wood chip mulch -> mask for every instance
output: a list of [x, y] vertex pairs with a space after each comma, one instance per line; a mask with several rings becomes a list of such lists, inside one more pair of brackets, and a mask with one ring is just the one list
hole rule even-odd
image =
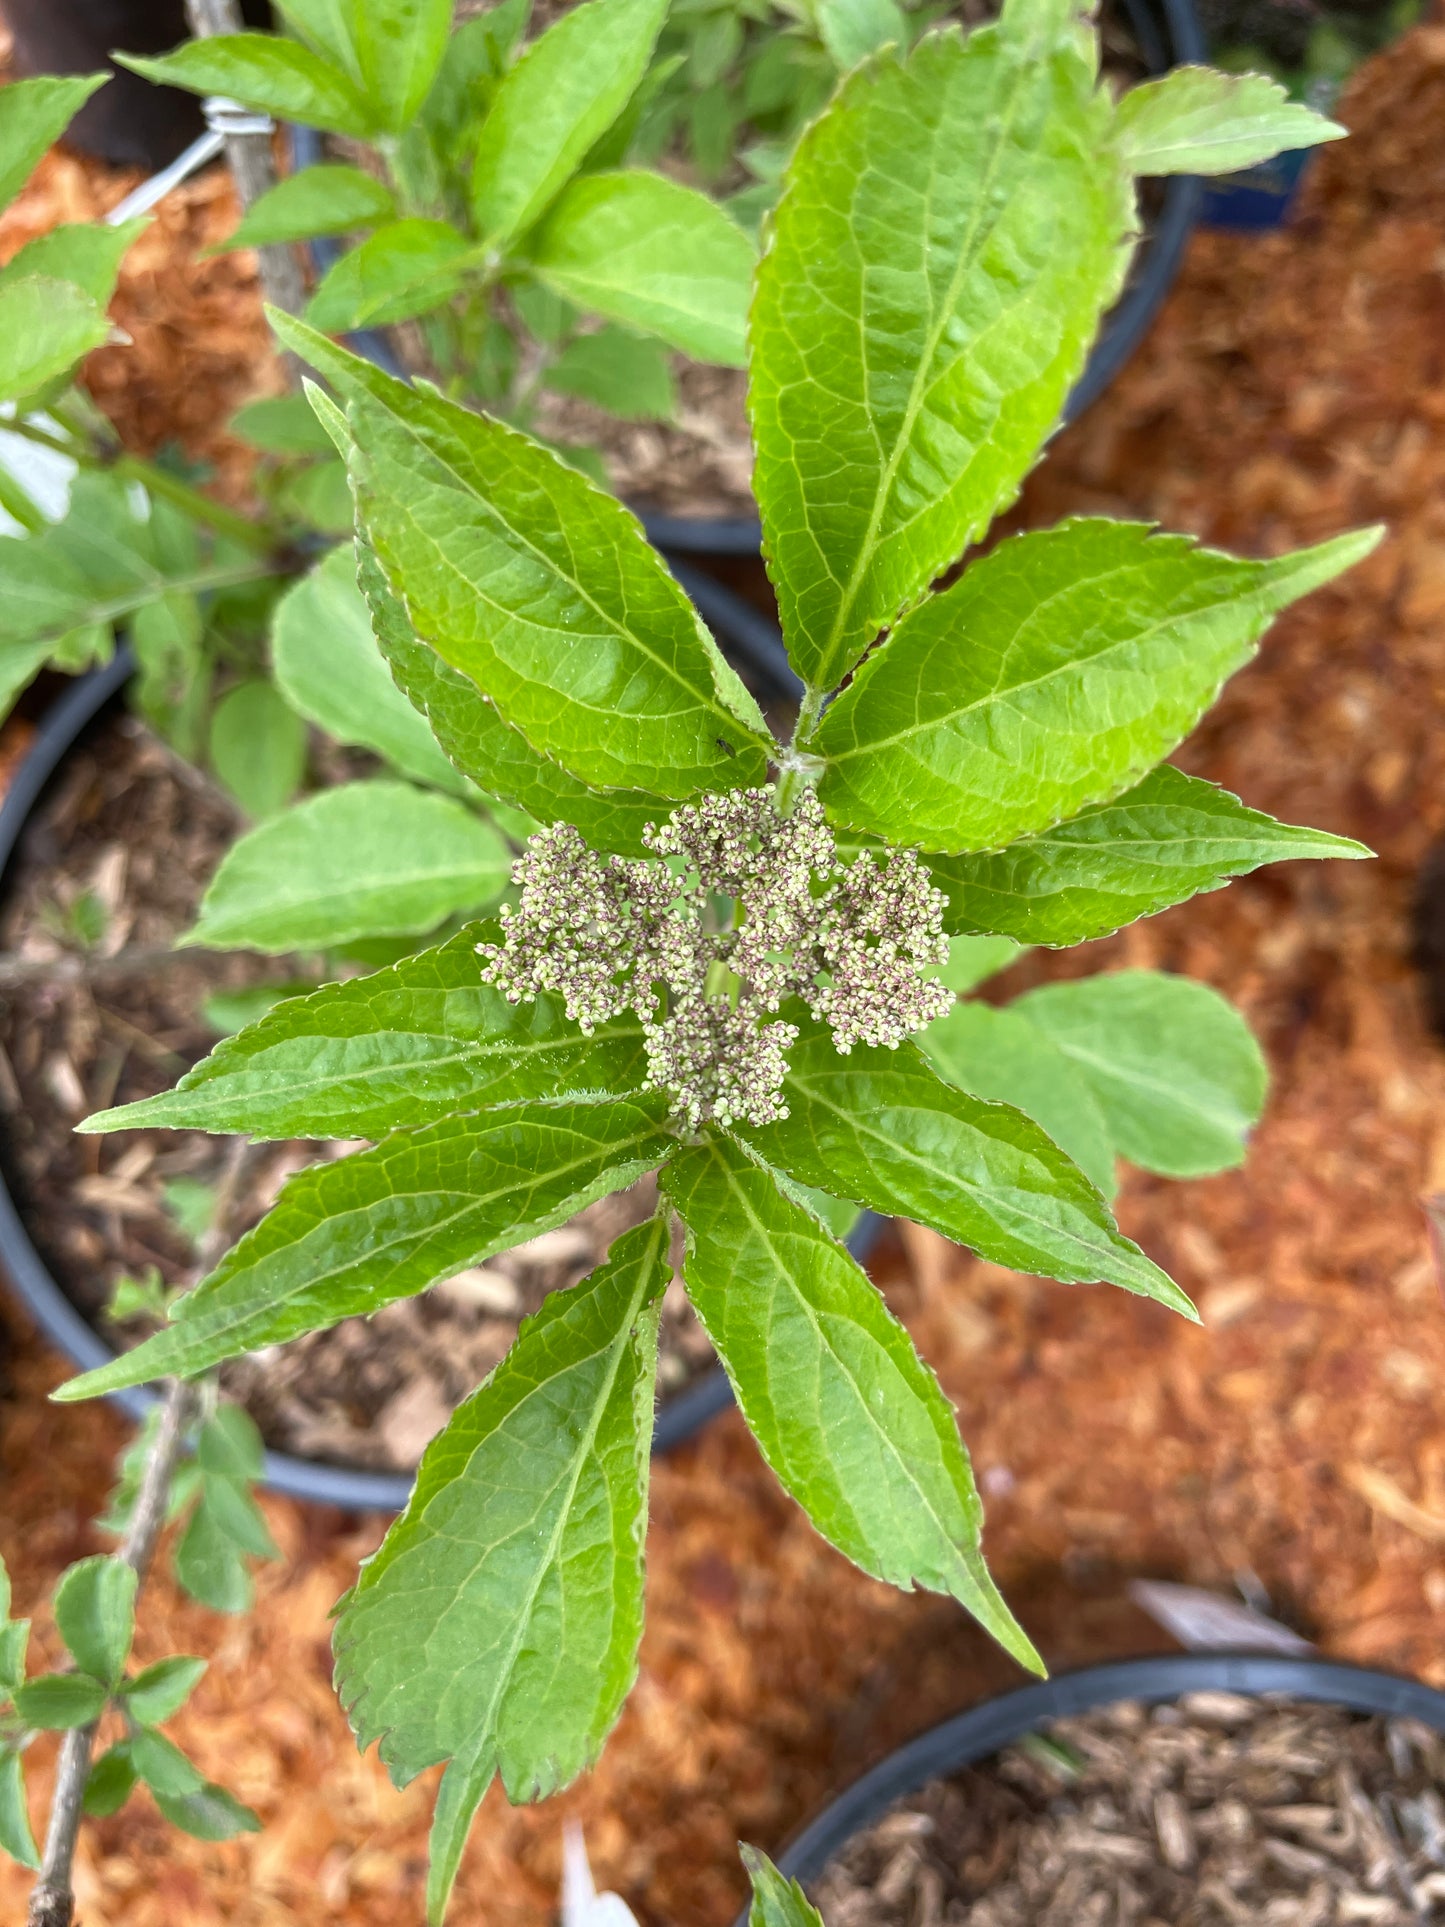
[[[1180, 759], [1266, 809], [1365, 838], [1381, 853], [1375, 864], [1289, 866], [1197, 900], [1086, 953], [1017, 968], [1016, 982], [1118, 962], [1180, 967], [1231, 992], [1259, 1029], [1275, 1071], [1271, 1105], [1244, 1171], [1187, 1185], [1131, 1177], [1121, 1201], [1125, 1225], [1200, 1298], [1203, 1331], [1118, 1292], [1040, 1284], [974, 1262], [921, 1235], [883, 1254], [923, 1345], [958, 1404], [989, 1506], [988, 1556], [1054, 1665], [1162, 1644], [1120, 1598], [1132, 1573], [1224, 1586], [1242, 1574], [1329, 1652], [1445, 1680], [1445, 1326], [1420, 1197], [1445, 1188], [1445, 1050], [1428, 1035], [1407, 953], [1410, 882], [1445, 813], [1445, 29], [1420, 28], [1362, 74], [1342, 110], [1356, 137], [1320, 157], [1295, 225], [1277, 237], [1201, 236], [1153, 337], [1109, 396], [1059, 442], [1025, 498], [1030, 520], [1081, 510], [1135, 511], [1253, 551], [1272, 551], [1384, 517], [1392, 534], [1371, 561], [1282, 622]], [[772, 1847], [883, 1750], [1011, 1677], [947, 1601], [897, 1595], [857, 1575], [812, 1536], [731, 1416], [656, 1472], [642, 1679], [600, 1768], [570, 1795], [520, 1813], [489, 1796], [465, 1860], [454, 1919], [464, 1927], [542, 1927], [554, 1917], [563, 1816], [581, 1817], [598, 1880], [626, 1894], [648, 1927], [726, 1927], [742, 1895], [735, 1838]], [[286, 1563], [263, 1574], [255, 1617], [223, 1623], [157, 1583], [142, 1614], [141, 1658], [176, 1649], [212, 1654], [212, 1670], [174, 1730], [205, 1767], [262, 1811], [264, 1833], [222, 1848], [179, 1840], [140, 1796], [117, 1817], [87, 1827], [78, 1871], [85, 1927], [384, 1927], [419, 1920], [431, 1778], [400, 1794], [353, 1747], [328, 1685], [327, 1613], [382, 1526], [268, 1501]], [[84, 1551], [121, 1425], [106, 1411], [46, 1406], [60, 1364], [19, 1338], [0, 1415], [0, 1541], [25, 1609]], [[179, 262], [155, 273], [166, 307], [131, 321], [145, 369], [168, 365], [170, 391], [207, 366], [210, 275]], [[18, 1918], [26, 1881], [0, 1870], [0, 1916]], [[37, 1809], [48, 1791], [48, 1743], [34, 1750]]]

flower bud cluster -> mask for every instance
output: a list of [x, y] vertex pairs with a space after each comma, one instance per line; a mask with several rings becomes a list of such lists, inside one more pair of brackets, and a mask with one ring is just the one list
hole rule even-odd
[[785, 999], [796, 995], [829, 1027], [840, 1053], [860, 1043], [892, 1047], [948, 1009], [952, 995], [923, 971], [946, 960], [942, 895], [913, 851], [862, 852], [845, 864], [811, 790], [785, 819], [767, 789], [708, 794], [643, 832], [650, 858], [630, 859], [596, 852], [569, 824], [538, 831], [513, 866], [520, 901], [502, 909], [504, 943], [480, 946], [484, 977], [515, 1003], [552, 991], [585, 1032], [631, 1009], [644, 1025], [649, 1086], [668, 1092], [678, 1122], [691, 1131], [705, 1123], [762, 1125], [787, 1116], [781, 1091], [797, 1026], [774, 1018]]

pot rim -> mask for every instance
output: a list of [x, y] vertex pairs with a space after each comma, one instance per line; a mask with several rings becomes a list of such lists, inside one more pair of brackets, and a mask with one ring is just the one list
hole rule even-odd
[[[995, 1696], [941, 1722], [894, 1751], [834, 1799], [791, 1842], [777, 1862], [787, 1876], [806, 1882], [816, 1879], [840, 1850], [897, 1802], [933, 1780], [989, 1758], [1050, 1719], [1094, 1711], [1124, 1699], [1159, 1704], [1202, 1690], [1228, 1691], [1250, 1697], [1281, 1693], [1294, 1699], [1341, 1706], [1363, 1714], [1414, 1718], [1445, 1733], [1445, 1694], [1410, 1677], [1318, 1656], [1231, 1651], [1165, 1654], [1090, 1664]], [[748, 1927], [746, 1908], [735, 1927]]]

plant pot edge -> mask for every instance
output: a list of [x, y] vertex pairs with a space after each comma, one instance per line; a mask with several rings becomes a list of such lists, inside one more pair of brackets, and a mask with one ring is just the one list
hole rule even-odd
[[[1363, 1714], [1414, 1718], [1445, 1733], [1445, 1694], [1414, 1678], [1326, 1657], [1240, 1650], [1224, 1652], [1182, 1652], [1091, 1663], [996, 1695], [946, 1719], [894, 1750], [827, 1804], [790, 1842], [776, 1862], [785, 1874], [806, 1883], [816, 1879], [849, 1840], [879, 1819], [894, 1803], [939, 1777], [989, 1758], [1051, 1718], [1094, 1711], [1123, 1699], [1158, 1704], [1201, 1690], [1230, 1691], [1254, 1698], [1277, 1692], [1299, 1700], [1338, 1705]], [[748, 1909], [738, 1915], [734, 1927], [748, 1927]]]

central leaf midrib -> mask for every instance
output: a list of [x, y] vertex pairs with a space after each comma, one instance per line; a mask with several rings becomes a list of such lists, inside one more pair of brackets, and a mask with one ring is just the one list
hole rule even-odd
[[[1013, 61], [1013, 84], [999, 122], [988, 166], [978, 191], [974, 212], [943, 302], [925, 335], [925, 350], [916, 363], [901, 427], [881, 472], [869, 518], [833, 622], [819, 655], [826, 674], [874, 558], [878, 531], [897, 473], [923, 405], [923, 397], [934, 386], [933, 361], [957, 303], [962, 282], [975, 266], [978, 252], [1004, 213], [1001, 207], [988, 227], [984, 228], [984, 209], [1018, 111], [1025, 84], [1032, 78], [1030, 60], [1016, 56]], [[924, 207], [930, 211], [939, 170], [937, 134], [933, 143]], [[1001, 46], [1000, 58], [1008, 58]]]

